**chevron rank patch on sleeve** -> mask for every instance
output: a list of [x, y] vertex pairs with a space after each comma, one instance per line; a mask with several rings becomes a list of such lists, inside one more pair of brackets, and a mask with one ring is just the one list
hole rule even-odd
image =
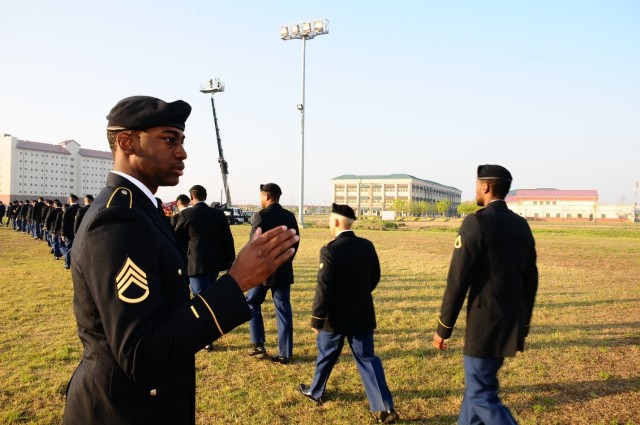
[[148, 297], [149, 293], [149, 288], [147, 280], [146, 273], [138, 267], [128, 256], [120, 271], [116, 276], [115, 281], [117, 289], [118, 297], [121, 301], [132, 304], [140, 303]]

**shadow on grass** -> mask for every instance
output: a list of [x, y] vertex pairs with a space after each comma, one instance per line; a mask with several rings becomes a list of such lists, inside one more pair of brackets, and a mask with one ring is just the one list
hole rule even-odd
[[[636, 392], [640, 391], [640, 377], [634, 377], [625, 379], [611, 379], [592, 381], [585, 381], [565, 383], [551, 383], [503, 387], [502, 392], [532, 394], [538, 396], [544, 395], [548, 397], [553, 397], [553, 404], [556, 405], [583, 402], [587, 400], [620, 394]], [[532, 409], [530, 403], [513, 403], [510, 407], [516, 410]]]
[[[640, 322], [637, 321], [633, 322], [589, 324], [571, 325], [561, 327], [549, 326], [535, 326], [531, 334], [545, 339], [542, 340], [535, 340], [527, 339], [527, 347], [530, 349], [540, 349], [557, 347], [580, 346], [592, 347], [611, 346], [631, 346], [640, 344]], [[576, 331], [583, 332], [588, 332], [591, 336], [587, 338], [580, 338], [555, 340], [551, 340], [546, 339], [549, 335], [560, 334], [565, 334]], [[626, 330], [635, 330], [637, 334], [629, 336], [612, 335], [611, 333], [598, 333], [598, 331], [613, 330], [620, 333]]]
[[636, 303], [640, 301], [640, 299], [602, 299], [590, 301], [584, 301], [554, 302], [537, 302], [534, 308], [534, 314], [536, 309], [574, 308], [588, 307], [601, 306], [610, 306], [614, 304], [625, 303]]
[[[456, 423], [457, 419], [457, 415], [412, 416], [407, 416], [403, 411], [402, 406], [405, 405], [409, 406], [413, 400], [435, 399], [462, 394], [457, 390], [434, 390], [432, 391], [415, 392], [409, 391], [392, 391], [394, 400], [401, 400], [401, 404], [395, 406], [400, 415], [400, 423], [405, 424], [411, 423], [422, 424], [449, 424]], [[324, 396], [322, 397], [326, 407], [330, 409], [332, 401], [347, 401], [353, 403], [365, 403], [368, 401], [363, 387], [361, 391], [353, 391], [343, 390], [335, 387], [331, 388], [331, 383], [329, 383]]]
[[535, 334], [550, 334], [565, 330], [578, 330], [593, 331], [611, 329], [629, 328], [633, 329], [640, 330], [640, 321], [636, 321], [632, 322], [604, 323], [593, 324], [589, 323], [585, 324], [573, 324], [561, 327], [545, 325], [532, 325]]

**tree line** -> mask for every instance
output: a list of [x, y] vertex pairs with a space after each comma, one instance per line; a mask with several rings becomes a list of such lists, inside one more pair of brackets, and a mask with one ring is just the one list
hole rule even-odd
[[[414, 202], [410, 202], [406, 200], [397, 199], [392, 202], [392, 209], [398, 214], [415, 217], [437, 217], [447, 217], [452, 215], [451, 207], [453, 203], [449, 200], [442, 200], [435, 202], [420, 201]], [[459, 204], [456, 209], [458, 215], [465, 216], [476, 212], [479, 208], [474, 201], [467, 201]]]

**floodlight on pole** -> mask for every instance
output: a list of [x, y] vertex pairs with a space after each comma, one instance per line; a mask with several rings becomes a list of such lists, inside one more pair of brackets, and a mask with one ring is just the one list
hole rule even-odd
[[201, 92], [207, 94], [211, 93], [211, 102], [213, 114], [218, 150], [219, 156], [218, 161], [220, 165], [224, 189], [226, 197], [226, 204], [229, 208], [232, 204], [228, 182], [228, 164], [224, 158], [216, 112], [214, 100], [214, 93], [224, 92], [225, 88], [224, 83], [218, 78], [214, 79], [211, 79], [206, 82], [201, 84], [200, 89]]
[[328, 27], [329, 21], [324, 19], [286, 26], [282, 26], [280, 32], [280, 36], [282, 40], [300, 39], [303, 41], [302, 60], [302, 102], [296, 106], [301, 114], [301, 156], [300, 199], [298, 221], [300, 226], [304, 226], [304, 131], [305, 97], [305, 70], [306, 40], [314, 38], [319, 35], [329, 34]]

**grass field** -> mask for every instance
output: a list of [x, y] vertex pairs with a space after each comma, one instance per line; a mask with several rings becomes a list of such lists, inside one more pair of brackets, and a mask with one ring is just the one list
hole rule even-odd
[[[527, 351], [505, 362], [500, 375], [503, 399], [520, 424], [640, 424], [640, 226], [631, 224], [607, 225], [556, 225], [532, 223], [537, 245], [540, 284]], [[378, 321], [376, 349], [383, 363], [402, 423], [454, 424], [464, 388], [461, 350], [463, 343], [464, 313], [457, 324], [449, 349], [441, 353], [431, 348], [430, 341], [436, 322], [458, 222], [394, 231], [357, 231], [375, 243], [381, 260], [383, 279], [374, 294]], [[294, 264], [296, 283], [291, 290], [294, 315], [294, 362], [287, 366], [251, 359], [245, 354], [249, 344], [247, 324], [218, 340], [215, 351], [197, 353], [198, 423], [283, 424], [364, 424], [373, 422], [354, 362], [347, 348], [329, 380], [324, 407], [317, 407], [296, 393], [298, 383], [311, 383], [316, 352], [314, 334], [309, 330], [308, 323], [320, 247], [330, 239], [327, 228], [302, 228], [300, 250]], [[65, 387], [80, 358], [81, 346], [77, 337], [72, 309], [72, 284], [68, 272], [50, 257], [45, 243], [0, 227], [0, 423], [60, 424]], [[263, 307], [268, 351], [276, 350], [274, 309], [269, 296]], [[234, 226], [233, 231], [238, 249], [247, 241], [249, 226]]]

